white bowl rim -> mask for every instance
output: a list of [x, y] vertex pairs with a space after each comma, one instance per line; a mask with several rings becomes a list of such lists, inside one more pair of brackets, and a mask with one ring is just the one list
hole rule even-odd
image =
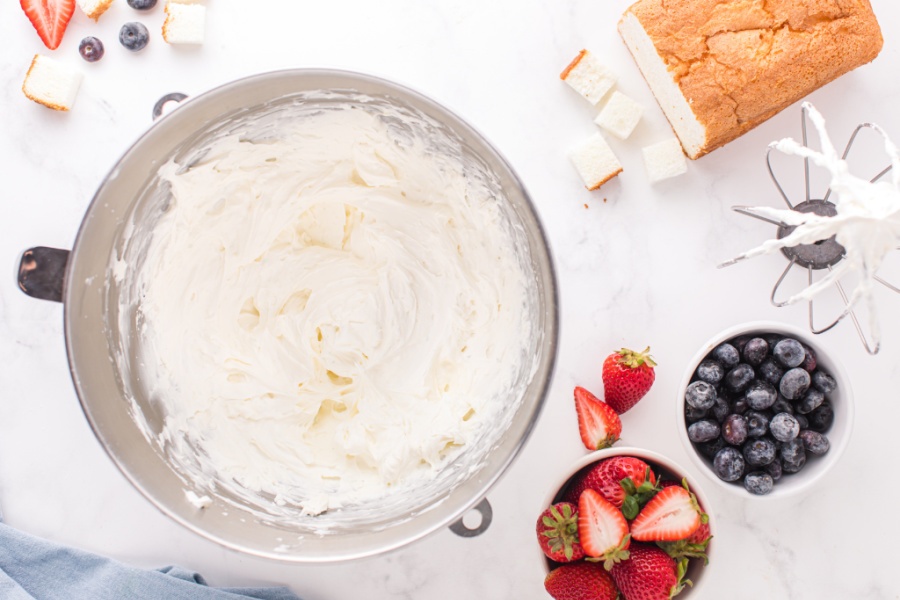
[[[813, 333], [791, 324], [767, 320], [757, 320], [732, 326], [721, 331], [703, 344], [690, 360], [677, 390], [676, 420], [679, 437], [688, 455], [703, 473], [718, 486], [745, 499], [780, 500], [808, 492], [812, 486], [821, 480], [843, 455], [853, 431], [854, 423], [854, 408], [853, 393], [848, 374], [842, 363], [832, 357], [830, 353], [821, 351], [821, 346], [812, 340]], [[839, 441], [828, 437], [831, 446], [827, 455], [816, 459], [829, 462], [812, 475], [802, 475], [789, 488], [779, 487], [778, 482], [771, 493], [764, 495], [753, 495], [738, 483], [725, 482], [715, 475], [710, 466], [700, 455], [689, 439], [684, 421], [684, 393], [697, 366], [716, 346], [728, 340], [752, 332], [786, 334], [815, 349], [817, 361], [823, 355], [829, 364], [828, 373], [836, 379], [841, 395], [841, 404], [846, 412], [843, 418], [846, 422], [844, 434]]]
[[[562, 477], [557, 479], [551, 487], [551, 491], [545, 499], [541, 511], [553, 504], [563, 486], [577, 473], [586, 466], [599, 461], [618, 456], [631, 456], [659, 466], [669, 473], [687, 480], [691, 491], [709, 517], [708, 523], [711, 535], [715, 536], [718, 531], [711, 505], [697, 478], [692, 476], [675, 461], [654, 451], [632, 446], [616, 446], [609, 448], [593, 451], [580, 458], [570, 465]], [[706, 577], [700, 577], [693, 581], [693, 585], [681, 593], [698, 594], [697, 589], [702, 589]], [[547, 558], [535, 543], [536, 550], [545, 569], [545, 574], [551, 572], [547, 565]], [[707, 564], [700, 567], [705, 571], [711, 565]]]

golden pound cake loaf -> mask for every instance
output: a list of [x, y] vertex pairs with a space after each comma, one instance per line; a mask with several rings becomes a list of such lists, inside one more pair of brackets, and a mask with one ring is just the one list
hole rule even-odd
[[733, 140], [826, 83], [875, 58], [883, 46], [880, 28], [868, 0], [639, 0], [626, 11], [617, 28], [690, 158], [695, 159]]

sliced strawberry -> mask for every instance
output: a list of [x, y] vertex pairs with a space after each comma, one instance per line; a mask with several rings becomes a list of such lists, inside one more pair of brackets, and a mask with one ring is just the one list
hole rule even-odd
[[620, 511], [596, 491], [588, 489], [580, 496], [579, 505], [578, 530], [582, 546], [587, 556], [604, 562], [604, 566], [608, 571], [616, 563], [629, 557], [628, 549], [630, 542], [628, 523]]
[[[663, 549], [673, 558], [677, 560], [681, 558], [701, 558], [708, 565], [708, 547], [712, 537], [707, 515], [705, 513], [701, 515], [701, 525], [695, 532], [685, 539], [672, 542], [657, 542], [657, 546]], [[669, 480], [661, 482], [661, 488], [676, 486], [687, 488], [686, 480], [679, 482]], [[703, 508], [698, 501], [698, 505], [702, 513]]]
[[579, 541], [578, 520], [577, 508], [573, 503], [561, 502], [549, 507], [539, 516], [536, 527], [539, 544], [545, 555], [552, 560], [563, 563], [578, 560], [584, 557], [585, 553]]
[[586, 448], [590, 450], [597, 450], [610, 447], [618, 440], [622, 430], [622, 425], [618, 413], [583, 387], [576, 387], [574, 391], [575, 402], [581, 438]]
[[671, 486], [665, 488], [650, 500], [637, 516], [630, 527], [635, 540], [642, 541], [661, 541], [665, 542], [683, 540], [687, 538], [697, 531], [701, 525], [703, 520], [708, 518], [700, 509], [695, 497], [686, 487]]
[[21, 6], [35, 28], [42, 41], [49, 49], [53, 50], [59, 47], [68, 24], [74, 12], [75, 6], [75, 0], [20, 0]]
[[576, 476], [566, 492], [564, 499], [571, 502], [578, 502], [582, 492], [587, 489], [594, 489], [615, 506], [621, 508], [626, 519], [633, 519], [638, 513], [640, 509], [656, 492], [656, 477], [647, 463], [637, 458], [625, 456], [618, 456], [607, 459], [580, 472]]

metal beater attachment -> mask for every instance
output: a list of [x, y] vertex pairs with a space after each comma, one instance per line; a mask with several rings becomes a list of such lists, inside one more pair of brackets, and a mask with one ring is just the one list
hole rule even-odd
[[[756, 249], [724, 263], [720, 267], [729, 266], [743, 260], [779, 249], [789, 263], [773, 287], [770, 298], [773, 305], [780, 307], [795, 303], [800, 296], [793, 296], [784, 301], [779, 299], [779, 291], [791, 270], [796, 267], [807, 271], [809, 297], [807, 301], [810, 331], [815, 334], [823, 333], [833, 328], [846, 317], [850, 317], [867, 352], [874, 355], [880, 350], [880, 336], [876, 325], [870, 328], [872, 335], [867, 336], [854, 309], [859, 293], [848, 294], [840, 278], [849, 265], [840, 264], [847, 258], [847, 250], [832, 236], [825, 239], [789, 246], [771, 240]], [[839, 213], [835, 203], [829, 200], [833, 191], [830, 187], [821, 199], [812, 198], [810, 188], [810, 159], [824, 167], [831, 145], [824, 130], [824, 121], [810, 104], [804, 102], [801, 116], [802, 147], [791, 153], [803, 156], [805, 181], [805, 200], [796, 204], [791, 202], [775, 174], [771, 162], [772, 151], [776, 149], [785, 150], [781, 143], [771, 144], [765, 157], [769, 174], [789, 210], [803, 214], [811, 213], [823, 217], [834, 217]], [[822, 327], [816, 326], [813, 295], [833, 284], [843, 302], [844, 308], [833, 321]], [[786, 223], [790, 214], [779, 210], [734, 206], [736, 212], [770, 223], [777, 228], [777, 240], [782, 240], [796, 231], [798, 225]], [[861, 123], [853, 132], [840, 159], [846, 160], [861, 130], [867, 128], [875, 130], [885, 138], [886, 148], [895, 152], [891, 163], [868, 182], [874, 184], [895, 168], [896, 150], [878, 126], [871, 123]], [[822, 154], [808, 149], [808, 122], [813, 110], [813, 123], [819, 131], [823, 149]], [[875, 274], [872, 280], [899, 294], [900, 289]], [[898, 173], [894, 173], [894, 184], [898, 181]], [[781, 219], [775, 218], [781, 212]]]

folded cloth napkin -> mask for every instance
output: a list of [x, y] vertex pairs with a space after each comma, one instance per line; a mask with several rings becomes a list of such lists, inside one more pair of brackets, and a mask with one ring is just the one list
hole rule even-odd
[[0, 598], [7, 600], [248, 600], [300, 600], [288, 589], [283, 587], [261, 588], [210, 588], [200, 575], [178, 567], [167, 567], [156, 571], [136, 568], [90, 553], [59, 545], [28, 535], [0, 522]]

